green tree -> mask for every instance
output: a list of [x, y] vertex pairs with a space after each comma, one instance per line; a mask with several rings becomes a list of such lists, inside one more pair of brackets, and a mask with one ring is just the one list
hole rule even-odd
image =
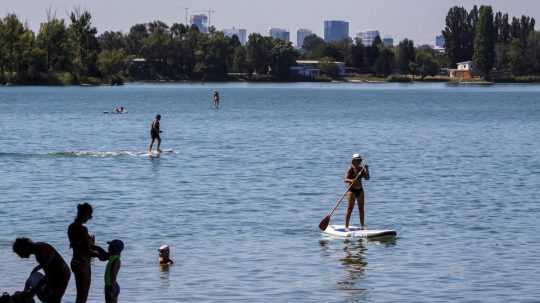
[[404, 39], [404, 40], [400, 42], [398, 46], [397, 59], [397, 64], [399, 71], [403, 74], [407, 74], [411, 73], [410, 68], [410, 63], [415, 61], [415, 57], [416, 57], [415, 53], [414, 42], [408, 39]]
[[382, 75], [386, 77], [393, 73], [394, 67], [395, 57], [394, 53], [391, 49], [387, 48], [383, 48], [380, 53], [379, 57], [376, 60], [374, 66], [374, 71], [376, 75]]
[[247, 60], [251, 70], [255, 71], [258, 74], [266, 74], [271, 63], [271, 50], [273, 46], [272, 39], [269, 37], [264, 37], [259, 34], [254, 33], [249, 36], [248, 41], [246, 48], [247, 54]]
[[433, 53], [426, 48], [420, 48], [416, 54], [415, 63], [410, 65], [414, 70], [414, 74], [419, 74], [423, 80], [426, 76], [433, 76], [437, 75], [440, 71], [440, 66], [433, 55]]
[[74, 74], [77, 79], [86, 76], [98, 76], [97, 63], [97, 58], [99, 51], [99, 44], [96, 36], [97, 32], [96, 28], [92, 26], [92, 15], [87, 11], [80, 11], [77, 7], [70, 15], [70, 19], [71, 23], [68, 29], [74, 54], [73, 56]]
[[514, 38], [511, 43], [508, 55], [509, 59], [509, 63], [510, 69], [514, 75], [519, 76], [526, 74], [528, 70], [528, 64], [525, 49], [523, 44], [521, 40], [517, 38]]
[[249, 67], [247, 61], [247, 57], [246, 50], [245, 48], [240, 46], [235, 49], [233, 57], [233, 63], [232, 70], [237, 73], [246, 73], [249, 71]]
[[495, 44], [496, 34], [494, 26], [493, 13], [491, 6], [481, 6], [478, 21], [476, 28], [476, 33], [474, 43], [474, 50], [473, 61], [484, 77], [489, 78], [489, 75], [493, 68], [495, 61]]
[[451, 67], [455, 67], [458, 62], [470, 60], [472, 56], [472, 33], [473, 29], [471, 28], [475, 23], [474, 13], [469, 15], [465, 8], [456, 6], [450, 9], [446, 18], [446, 26], [442, 33], [445, 40], [445, 47], [450, 63], [449, 61]]
[[157, 20], [147, 24], [147, 27], [149, 35], [143, 40], [142, 53], [143, 57], [148, 61], [151, 68], [151, 74], [159, 79], [171, 77], [171, 71], [168, 67], [168, 61], [170, 53], [170, 49], [172, 38], [168, 25], [161, 21]]
[[296, 60], [298, 59], [299, 55], [290, 42], [286, 42], [282, 40], [278, 39], [273, 39], [273, 46], [271, 50], [271, 61], [270, 65], [271, 69], [271, 73], [276, 79], [281, 80], [285, 80], [289, 79], [290, 73], [290, 67], [296, 65]]
[[378, 36], [377, 36], [371, 46], [367, 46], [365, 49], [365, 62], [367, 66], [371, 72], [375, 72], [375, 64], [378, 59], [380, 55], [382, 46], [382, 42]]
[[128, 51], [128, 54], [133, 55], [137, 57], [142, 56], [143, 45], [144, 41], [149, 35], [148, 31], [145, 24], [136, 24], [130, 28], [130, 30], [126, 38], [127, 47]]
[[126, 59], [127, 57], [123, 49], [113, 49], [111, 50], [103, 50], [98, 56], [98, 60], [97, 62], [99, 70], [102, 76], [110, 82], [113, 83], [118, 82], [122, 78], [122, 74], [126, 67]]
[[230, 47], [231, 42], [229, 37], [224, 36], [223, 32], [214, 31], [210, 31], [209, 35], [205, 35], [200, 46], [200, 51], [198, 51], [198, 55], [196, 71], [202, 78], [212, 80], [225, 79], [227, 76], [229, 63], [233, 51]]
[[535, 74], [540, 74], [540, 32], [534, 32], [530, 33], [528, 40], [528, 47], [526, 53], [526, 61], [529, 62], [530, 70], [532, 72]]
[[100, 47], [101, 50], [126, 50], [127, 48], [127, 42], [126, 38], [122, 32], [106, 31], [99, 36], [98, 35], [98, 40]]
[[304, 40], [302, 48], [305, 52], [305, 57], [308, 59], [319, 59], [323, 57], [326, 49], [326, 45], [325, 41], [321, 38], [314, 34], [310, 34], [312, 35], [307, 36]]
[[35, 41], [34, 33], [21, 22], [15, 14], [9, 14], [3, 19], [0, 31], [0, 36], [2, 40], [0, 44], [0, 59], [2, 62], [1, 70], [8, 73], [8, 80], [15, 82], [36, 81], [39, 77], [39, 73], [46, 70], [45, 53], [37, 47]]
[[45, 51], [46, 57], [47, 70], [52, 71], [67, 71], [71, 69], [71, 63], [72, 57], [71, 46], [68, 39], [68, 29], [63, 20], [52, 18], [46, 22], [41, 24], [37, 38], [36, 38], [38, 47]]
[[363, 44], [361, 39], [356, 39], [355, 43], [351, 46], [351, 60], [350, 65], [355, 68], [356, 68], [361, 71], [365, 71], [368, 69], [367, 66], [366, 62], [365, 57], [366, 50]]

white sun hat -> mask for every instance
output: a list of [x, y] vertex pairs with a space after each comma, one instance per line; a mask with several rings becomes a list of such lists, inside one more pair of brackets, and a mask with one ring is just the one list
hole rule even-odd
[[159, 251], [165, 250], [169, 250], [169, 246], [167, 245], [163, 245], [159, 247]]
[[360, 154], [356, 153], [352, 155], [352, 159], [357, 159], [361, 160], [362, 158]]

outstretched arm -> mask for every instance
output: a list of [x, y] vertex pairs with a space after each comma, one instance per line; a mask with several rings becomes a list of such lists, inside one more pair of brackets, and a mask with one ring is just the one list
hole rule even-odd
[[365, 180], [369, 180], [370, 178], [369, 170], [368, 165], [365, 165], [364, 168], [363, 176]]

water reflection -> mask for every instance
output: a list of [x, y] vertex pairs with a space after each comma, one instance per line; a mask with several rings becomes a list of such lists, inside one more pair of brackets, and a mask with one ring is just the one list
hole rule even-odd
[[361, 301], [365, 298], [367, 289], [362, 287], [362, 282], [366, 276], [366, 271], [368, 264], [366, 257], [366, 253], [368, 250], [368, 245], [382, 245], [386, 247], [395, 245], [396, 241], [395, 237], [388, 237], [374, 240], [358, 239], [352, 239], [338, 240], [334, 238], [323, 239], [319, 241], [321, 248], [322, 255], [326, 258], [333, 260], [338, 260], [344, 272], [342, 278], [338, 279], [336, 283], [336, 288], [343, 291], [347, 302], [354, 302]]
[[160, 281], [161, 287], [165, 288], [169, 288], [170, 284], [170, 278], [169, 280], [170, 272], [170, 265], [159, 265], [160, 279]]
[[365, 268], [368, 264], [364, 257], [364, 253], [367, 249], [363, 241], [357, 241], [345, 240], [343, 249], [344, 255], [340, 260], [341, 264], [343, 265], [346, 272], [345, 278], [340, 282], [337, 283], [343, 287], [354, 287], [356, 281], [361, 279], [363, 277]]

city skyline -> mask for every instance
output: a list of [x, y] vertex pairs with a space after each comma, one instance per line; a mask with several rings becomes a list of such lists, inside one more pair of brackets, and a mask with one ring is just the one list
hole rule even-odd
[[[362, 3], [351, 0], [342, 0], [339, 5], [318, 0], [300, 0], [290, 3], [283, 0], [268, 2], [258, 2], [246, 4], [239, 0], [232, 0], [225, 3], [213, 0], [187, 1], [160, 0], [158, 5], [139, 0], [118, 0], [113, 2], [104, 0], [56, 0], [41, 3], [29, 0], [3, 0], [0, 6], [0, 13], [3, 17], [8, 13], [14, 12], [34, 30], [39, 29], [39, 24], [46, 19], [46, 12], [49, 7], [61, 18], [67, 18], [66, 12], [76, 7], [87, 9], [93, 14], [93, 22], [100, 32], [108, 30], [127, 32], [132, 25], [157, 20], [171, 24], [175, 22], [185, 23], [185, 8], [189, 8], [188, 15], [205, 14], [211, 9], [210, 23], [219, 30], [230, 28], [245, 28], [248, 34], [255, 32], [267, 35], [269, 28], [274, 27], [287, 29], [291, 32], [290, 41], [296, 41], [296, 31], [301, 28], [309, 29], [319, 36], [324, 38], [324, 20], [342, 20], [350, 23], [349, 36], [354, 38], [358, 32], [374, 29], [379, 30], [383, 37], [392, 36], [396, 42], [408, 37], [418, 44], [434, 44], [436, 35], [439, 35], [444, 26], [444, 20], [449, 8], [455, 5], [462, 5], [469, 9], [475, 4], [493, 5], [493, 10], [507, 12], [512, 16], [519, 16], [525, 14], [540, 20], [540, 2], [532, 0], [520, 1], [514, 4], [504, 0], [491, 0], [478, 3], [474, 1], [428, 0], [415, 0], [413, 4], [397, 0], [382, 0], [375, 3]], [[130, 8], [130, 14], [119, 14], [128, 7]], [[303, 10], [309, 10], [310, 14], [297, 14]], [[275, 11], [280, 11], [277, 19]]]

